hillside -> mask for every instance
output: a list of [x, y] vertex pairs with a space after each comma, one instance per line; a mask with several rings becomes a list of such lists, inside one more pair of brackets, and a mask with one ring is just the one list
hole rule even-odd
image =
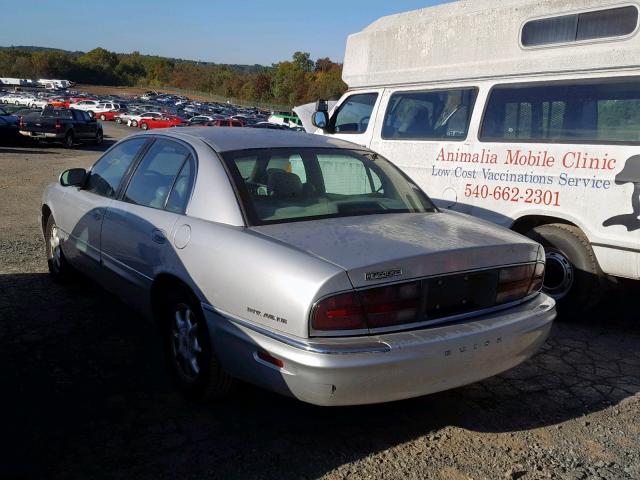
[[304, 103], [321, 98], [337, 99], [347, 88], [341, 79], [342, 65], [325, 58], [312, 60], [307, 52], [294, 52], [291, 60], [278, 62], [271, 66], [253, 65], [229, 65], [140, 54], [136, 51], [129, 53], [116, 53], [98, 47], [88, 52], [70, 51], [34, 46], [0, 47], [0, 77], [41, 78], [58, 78], [91, 85], [137, 86], [149, 88], [172, 88], [197, 91], [239, 100], [292, 105]]

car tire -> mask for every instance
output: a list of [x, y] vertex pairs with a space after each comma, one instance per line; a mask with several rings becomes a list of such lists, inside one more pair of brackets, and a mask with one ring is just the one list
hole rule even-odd
[[131, 126], [133, 127], [137, 127], [138, 123], [137, 121], [133, 120], [131, 122]]
[[95, 139], [94, 141], [95, 145], [100, 145], [103, 143], [104, 137], [102, 130], [98, 130], [96, 133]]
[[559, 312], [563, 314], [576, 314], [580, 315], [590, 311], [599, 301], [605, 288], [605, 277], [601, 270], [589, 241], [580, 229], [572, 225], [564, 224], [549, 224], [536, 227], [525, 235], [544, 245], [546, 257], [546, 267], [543, 291], [556, 300]]
[[144, 130], [148, 130], [149, 127], [147, 123], [141, 123], [140, 126], [141, 129]]
[[75, 143], [75, 138], [73, 133], [72, 132], [68, 132], [65, 137], [63, 141], [63, 147], [67, 149], [72, 149]]
[[115, 118], [115, 123], [120, 124], [122, 123], [122, 119], [118, 117]]
[[168, 361], [171, 374], [174, 379], [179, 390], [187, 397], [193, 400], [200, 401], [218, 400], [228, 395], [235, 384], [235, 379], [222, 369], [213, 349], [206, 321], [198, 300], [193, 293], [185, 287], [174, 287], [168, 292], [163, 302], [162, 313], [162, 324]]
[[58, 228], [52, 215], [49, 215], [45, 228], [45, 244], [48, 268], [51, 276], [54, 281], [58, 283], [67, 283], [73, 279], [75, 272], [73, 268], [66, 259], [62, 250], [60, 240], [58, 234]]
[[99, 118], [100, 118], [101, 121], [106, 121], [106, 116], [103, 114], [101, 114]]

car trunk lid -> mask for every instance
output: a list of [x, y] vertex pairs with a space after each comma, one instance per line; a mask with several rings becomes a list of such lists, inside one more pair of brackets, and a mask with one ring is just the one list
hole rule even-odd
[[498, 226], [462, 215], [448, 212], [419, 214], [388, 214], [324, 219], [276, 224], [252, 227], [255, 232], [309, 253], [343, 268], [356, 288], [413, 279], [536, 261], [538, 245], [525, 237]]

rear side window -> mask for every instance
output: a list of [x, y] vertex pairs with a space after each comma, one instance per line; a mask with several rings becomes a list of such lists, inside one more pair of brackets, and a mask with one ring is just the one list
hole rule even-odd
[[619, 37], [631, 34], [636, 28], [638, 20], [638, 9], [634, 6], [621, 7], [576, 14], [565, 15], [529, 21], [522, 27], [521, 41], [523, 46], [528, 47], [589, 40]]
[[477, 88], [418, 92], [398, 92], [391, 95], [385, 116], [382, 132], [382, 139], [392, 139], [437, 140], [443, 139], [450, 140], [464, 140], [467, 136], [471, 116], [477, 94]]
[[381, 185], [380, 179], [376, 172], [366, 167], [364, 163], [353, 157], [346, 155], [342, 156], [338, 155], [323, 155], [319, 154], [317, 158], [324, 182], [325, 191], [327, 194], [350, 195], [361, 195], [374, 193]]
[[159, 209], [163, 209], [175, 180], [190, 154], [186, 148], [175, 142], [167, 140], [157, 140], [151, 147], [138, 166], [132, 177], [124, 197], [125, 201], [136, 204]]
[[490, 94], [480, 132], [480, 140], [487, 141], [552, 142], [567, 143], [640, 143], [640, 82], [635, 78], [631, 80], [600, 80], [591, 82], [538, 84], [530, 85], [506, 85], [496, 86]]
[[85, 189], [96, 194], [113, 198], [125, 174], [133, 161], [147, 140], [144, 138], [136, 138], [119, 144], [107, 153], [92, 167]]
[[378, 94], [376, 93], [366, 93], [362, 94], [357, 94], [349, 96], [340, 106], [336, 113], [333, 115], [331, 127], [335, 133], [340, 133], [355, 134], [364, 133], [367, 129]]
[[188, 158], [183, 165], [175, 181], [173, 186], [165, 208], [168, 211], [176, 213], [184, 213], [186, 209], [187, 204], [193, 183], [194, 175], [194, 164], [192, 156]]

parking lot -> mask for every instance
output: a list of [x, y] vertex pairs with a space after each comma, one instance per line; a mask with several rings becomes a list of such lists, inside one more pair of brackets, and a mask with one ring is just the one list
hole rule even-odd
[[640, 287], [622, 283], [589, 318], [565, 318], [555, 324], [549, 341], [537, 356], [515, 369], [484, 382], [427, 397], [381, 405], [340, 408], [316, 408], [245, 385], [229, 401], [207, 405], [192, 404], [176, 394], [164, 369], [160, 337], [154, 326], [140, 319], [116, 299], [87, 281], [64, 287], [52, 283], [48, 277], [39, 221], [40, 200], [44, 187], [66, 168], [90, 166], [110, 144], [134, 131], [105, 121], [105, 144], [65, 150], [57, 146], [0, 147], [0, 340], [0, 372], [3, 382], [2, 421], [5, 445], [0, 451], [0, 478], [328, 478], [391, 478], [494, 479], [499, 478], [640, 479]]

